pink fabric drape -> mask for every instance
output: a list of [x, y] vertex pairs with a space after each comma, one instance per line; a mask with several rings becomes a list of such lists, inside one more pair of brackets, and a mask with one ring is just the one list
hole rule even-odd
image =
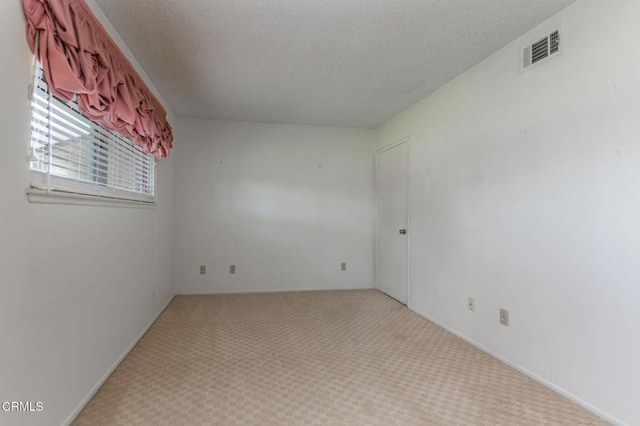
[[172, 129], [166, 119], [166, 112], [162, 106], [92, 12], [84, 0], [22, 0], [27, 22], [27, 39], [32, 52], [37, 52], [51, 92], [56, 96], [67, 101], [76, 96], [80, 108], [91, 119], [102, 122], [105, 127], [119, 132], [128, 137], [159, 159], [168, 157], [173, 141]]

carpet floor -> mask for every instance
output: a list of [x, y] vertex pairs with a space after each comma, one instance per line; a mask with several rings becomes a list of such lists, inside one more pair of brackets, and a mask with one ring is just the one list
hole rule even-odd
[[419, 316], [394, 300], [375, 290], [202, 296], [177, 296], [74, 421], [74, 425], [356, 425], [529, 425], [540, 424], [593, 425], [606, 423], [580, 407]]

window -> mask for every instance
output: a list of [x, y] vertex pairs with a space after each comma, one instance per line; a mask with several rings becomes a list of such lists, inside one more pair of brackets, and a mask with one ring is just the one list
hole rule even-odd
[[153, 203], [155, 199], [155, 158], [145, 153], [142, 147], [133, 143], [131, 139], [110, 130], [84, 116], [75, 101], [65, 102], [52, 95], [49, 91], [42, 68], [38, 66], [36, 70], [31, 102], [31, 153], [30, 157], [31, 185], [33, 189], [57, 193], [81, 194], [106, 198], [138, 201]]

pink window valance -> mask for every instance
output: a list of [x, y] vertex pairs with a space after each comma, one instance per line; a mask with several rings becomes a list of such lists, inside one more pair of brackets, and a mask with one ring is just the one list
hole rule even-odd
[[118, 131], [143, 147], [158, 159], [168, 157], [173, 141], [172, 129], [167, 121], [165, 110], [83, 0], [22, 0], [27, 22], [27, 39], [30, 47], [41, 63], [51, 92], [56, 96], [67, 101], [77, 96], [78, 105], [90, 119], [101, 122], [107, 128]]

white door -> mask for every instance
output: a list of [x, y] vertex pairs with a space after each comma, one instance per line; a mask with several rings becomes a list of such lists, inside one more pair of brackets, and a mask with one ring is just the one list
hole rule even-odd
[[376, 166], [377, 206], [377, 235], [376, 266], [377, 288], [402, 303], [407, 304], [409, 290], [408, 265], [408, 173], [409, 149], [407, 139], [377, 151]]

